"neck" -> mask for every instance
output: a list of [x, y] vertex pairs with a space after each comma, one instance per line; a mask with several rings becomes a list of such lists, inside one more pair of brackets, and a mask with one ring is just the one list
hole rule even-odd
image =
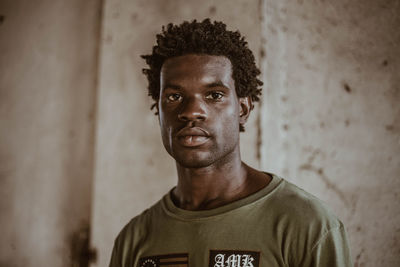
[[187, 168], [177, 163], [178, 181], [177, 186], [173, 192], [173, 199], [176, 205], [187, 210], [203, 210], [215, 208], [226, 204], [243, 197], [248, 186], [248, 168], [245, 164], [241, 162], [240, 155], [235, 155], [237, 156], [223, 164], [215, 164], [201, 168]]

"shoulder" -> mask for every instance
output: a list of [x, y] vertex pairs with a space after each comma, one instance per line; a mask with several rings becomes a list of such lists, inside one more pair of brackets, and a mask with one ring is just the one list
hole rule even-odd
[[135, 232], [141, 232], [139, 228], [143, 228], [146, 224], [147, 218], [148, 220], [149, 209], [146, 209], [140, 214], [132, 218], [121, 230], [117, 236], [117, 240], [125, 239], [127, 237], [131, 237], [135, 236]]
[[321, 234], [334, 228], [338, 228], [341, 226], [341, 222], [328, 206], [319, 199], [310, 193], [287, 181], [281, 178], [282, 180], [280, 185], [276, 189], [271, 199], [273, 203], [277, 206], [282, 216], [292, 220], [296, 223], [297, 227], [305, 227], [307, 228], [312, 227], [319, 230]]
[[157, 216], [159, 212], [161, 206], [160, 201], [151, 207], [145, 210], [140, 214], [132, 218], [122, 229], [116, 237], [114, 246], [120, 250], [121, 252], [126, 251], [131, 251], [139, 244], [145, 240], [149, 232], [149, 226], [153, 216]]
[[342, 223], [326, 204], [316, 197], [295, 185], [283, 179], [271, 195], [271, 207], [276, 219], [276, 228], [282, 243], [287, 245], [287, 250], [288, 258], [295, 266], [302, 262], [309, 260], [322, 259], [330, 259], [337, 254], [342, 255], [347, 262], [351, 262], [350, 258], [345, 229]]

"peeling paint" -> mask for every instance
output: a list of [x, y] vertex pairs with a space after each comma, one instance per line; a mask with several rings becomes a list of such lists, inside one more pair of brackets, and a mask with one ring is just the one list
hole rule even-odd
[[212, 15], [215, 15], [217, 11], [217, 8], [215, 6], [211, 6], [209, 9], [209, 13]]
[[364, 252], [364, 249], [362, 249], [357, 255], [355, 258], [354, 267], [359, 267], [363, 266], [363, 263], [359, 262], [361, 261], [361, 258]]
[[90, 241], [90, 227], [88, 223], [83, 223], [80, 229], [72, 233], [69, 242], [70, 246], [71, 256], [72, 267], [88, 267], [91, 262], [96, 262], [97, 257], [97, 253], [95, 249], [91, 248], [89, 243]]
[[[399, 150], [400, 112], [399, 48], [400, 38], [399, 1], [386, 1], [383, 8], [381, 1], [306, 1], [296, 2], [286, 1], [267, 1], [266, 52], [269, 56], [265, 69], [264, 80], [267, 80], [268, 90], [263, 99], [266, 103], [263, 112], [265, 116], [263, 137], [264, 148], [262, 164], [286, 175], [300, 186], [323, 199], [334, 211], [347, 227], [355, 266], [400, 266], [400, 232], [396, 232], [399, 222], [398, 203], [399, 195]], [[291, 103], [282, 103], [281, 95], [287, 95]], [[270, 31], [270, 24], [278, 30], [277, 36]], [[284, 123], [290, 125], [290, 131], [281, 130]], [[284, 17], [278, 10], [287, 7], [287, 13]], [[286, 33], [282, 31], [283, 25], [289, 29]], [[306, 63], [313, 68], [306, 69]], [[286, 77], [286, 83], [281, 80]]]
[[327, 188], [331, 190], [339, 196], [339, 200], [340, 199], [347, 205], [349, 204], [345, 194], [343, 193], [335, 183], [331, 182], [331, 181], [325, 174], [322, 168], [316, 167], [310, 164], [304, 164], [300, 166], [299, 165], [299, 169], [313, 172], [317, 174], [325, 184]]
[[[0, 54], [0, 69], [6, 70], [6, 75], [0, 76], [1, 91], [0, 104], [1, 108], [0, 128], [8, 131], [0, 131], [0, 172], [0, 206], [7, 205], [5, 209], [1, 207], [1, 223], [0, 232], [2, 243], [0, 266], [70, 266], [70, 245], [68, 237], [80, 220], [89, 220], [90, 213], [93, 171], [93, 152], [94, 122], [87, 120], [87, 115], [97, 101], [95, 92], [96, 88], [97, 59], [99, 42], [98, 35], [101, 20], [97, 13], [100, 8], [100, 1], [67, 1], [55, 0], [51, 2], [40, 1], [2, 1], [1, 5], [7, 12], [7, 21], [4, 13], [0, 17], [2, 39], [0, 43], [0, 51], [8, 51]], [[8, 160], [3, 162], [3, 152]]]
[[138, 18], [138, 14], [137, 13], [133, 13], [131, 16], [132, 21], [134, 21], [135, 22]]
[[261, 59], [265, 58], [266, 55], [265, 50], [262, 46], [259, 51], [260, 53], [260, 57]]
[[385, 128], [387, 131], [394, 131], [395, 129], [394, 125], [386, 125]]
[[346, 92], [350, 94], [352, 91], [351, 87], [346, 83], [343, 83], [343, 88]]
[[313, 163], [316, 157], [321, 153], [320, 150], [317, 149], [312, 152], [307, 161], [308, 162], [299, 166], [299, 170], [311, 171], [318, 175], [325, 184], [328, 189], [331, 190], [347, 205], [349, 204], [345, 194], [341, 191], [339, 187], [328, 178], [324, 172], [323, 168], [315, 166]]

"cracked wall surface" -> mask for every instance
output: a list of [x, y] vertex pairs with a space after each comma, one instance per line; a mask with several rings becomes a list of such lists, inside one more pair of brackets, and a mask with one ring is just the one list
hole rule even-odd
[[[200, 3], [193, 1], [143, 1], [127, 2], [106, 0], [103, 33], [100, 96], [100, 119], [95, 190], [97, 198], [94, 202], [94, 220], [107, 225], [94, 225], [94, 245], [99, 247], [101, 262], [106, 262], [111, 245], [109, 241], [129, 218], [154, 202], [175, 183], [174, 162], [162, 151], [157, 122], [148, 109], [152, 101], [146, 101], [146, 82], [139, 70], [144, 66], [138, 55], [148, 52], [161, 25], [186, 19], [209, 17], [223, 20], [233, 29], [239, 29], [247, 36], [263, 73], [264, 88], [262, 105], [252, 116], [248, 133], [241, 140], [244, 160], [261, 169], [277, 173], [324, 200], [345, 223], [349, 233], [355, 266], [393, 266], [397, 264], [399, 232], [398, 226], [399, 160], [399, 90], [399, 1], [338, 1], [334, 3], [323, 1], [204, 1]], [[121, 193], [121, 200], [114, 197], [113, 191]], [[148, 169], [141, 167], [144, 163], [155, 168]], [[377, 254], [382, 246], [386, 251]], [[132, 204], [118, 209], [124, 203]], [[104, 228], [113, 230], [105, 233]], [[140, 124], [140, 131], [135, 130]]]
[[[152, 102], [147, 95], [147, 82], [141, 70], [146, 65], [139, 55], [150, 53], [155, 41], [155, 35], [161, 31], [161, 26], [171, 22], [178, 23], [188, 20], [210, 18], [225, 21], [231, 30], [239, 29], [248, 39], [250, 47], [258, 55], [260, 44], [260, 26], [258, 12], [258, 1], [193, 1], [158, 1], [154, 0], [128, 1], [113, 1], [105, 1], [102, 36], [99, 93], [99, 103], [95, 178], [93, 210], [93, 237], [92, 244], [98, 249], [99, 257], [96, 266], [105, 266], [109, 260], [114, 238], [121, 229], [130, 219], [157, 201], [175, 185], [176, 181], [175, 163], [166, 152], [161, 142], [158, 119], [150, 109]], [[258, 110], [256, 109], [246, 127], [246, 132], [242, 137], [242, 152], [248, 163], [258, 168], [256, 143]]]
[[325, 201], [344, 222], [349, 234], [355, 266], [398, 266], [400, 262], [400, 215], [399, 211], [400, 199], [400, 86], [400, 1], [267, 1], [263, 5], [263, 45], [266, 56], [263, 66], [265, 86], [262, 114], [262, 167], [276, 172]]
[[[185, 0], [151, 0], [57, 1], [41, 0], [37, 1], [1, 1], [0, 6], [0, 128], [0, 206], [1, 236], [0, 266], [71, 266], [81, 236], [92, 234], [91, 245], [97, 250], [98, 258], [94, 266], [107, 266], [116, 234], [130, 219], [155, 202], [177, 182], [174, 163], [162, 147], [157, 118], [150, 109], [152, 103], [147, 95], [145, 78], [141, 71], [145, 64], [139, 55], [150, 52], [155, 36], [166, 23], [208, 17], [226, 22], [231, 30], [239, 29], [246, 37], [263, 73], [264, 88], [262, 101], [253, 112], [240, 142], [244, 161], [257, 168], [276, 173], [322, 199], [345, 223], [349, 235], [355, 266], [400, 266], [400, 179], [400, 75], [400, 0], [372, 1], [335, 1], [209, 0], [203, 1]], [[99, 41], [99, 23], [102, 37]]]
[[95, 92], [95, 80], [97, 65], [97, 50], [99, 23], [99, 1], [65, 1], [55, 0], [17, 1], [0, 1], [0, 159], [0, 266], [14, 267], [23, 266], [74, 266], [73, 247], [73, 237], [87, 227], [90, 221], [93, 161], [94, 107], [96, 101]]

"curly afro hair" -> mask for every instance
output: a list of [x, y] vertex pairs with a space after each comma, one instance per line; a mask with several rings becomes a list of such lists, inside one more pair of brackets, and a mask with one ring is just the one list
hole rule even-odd
[[[199, 23], [195, 19], [191, 22], [185, 21], [179, 25], [175, 25], [171, 23], [162, 27], [162, 33], [156, 35], [157, 44], [152, 48], [152, 54], [140, 56], [145, 60], [149, 67], [148, 69], [143, 69], [143, 73], [147, 76], [148, 82], [148, 94], [154, 101], [158, 101], [160, 94], [160, 72], [163, 64], [168, 58], [180, 56], [187, 54], [204, 54], [222, 56], [228, 57], [232, 64], [232, 74], [235, 85], [236, 92], [238, 97], [243, 97], [250, 96], [253, 101], [258, 101], [261, 94], [261, 87], [263, 83], [257, 78], [261, 71], [256, 66], [254, 56], [243, 36], [237, 31], [230, 31], [226, 29], [226, 24], [217, 21], [211, 22], [208, 18]], [[151, 108], [152, 110], [158, 103], [154, 103]], [[241, 125], [241, 131], [245, 130]]]

